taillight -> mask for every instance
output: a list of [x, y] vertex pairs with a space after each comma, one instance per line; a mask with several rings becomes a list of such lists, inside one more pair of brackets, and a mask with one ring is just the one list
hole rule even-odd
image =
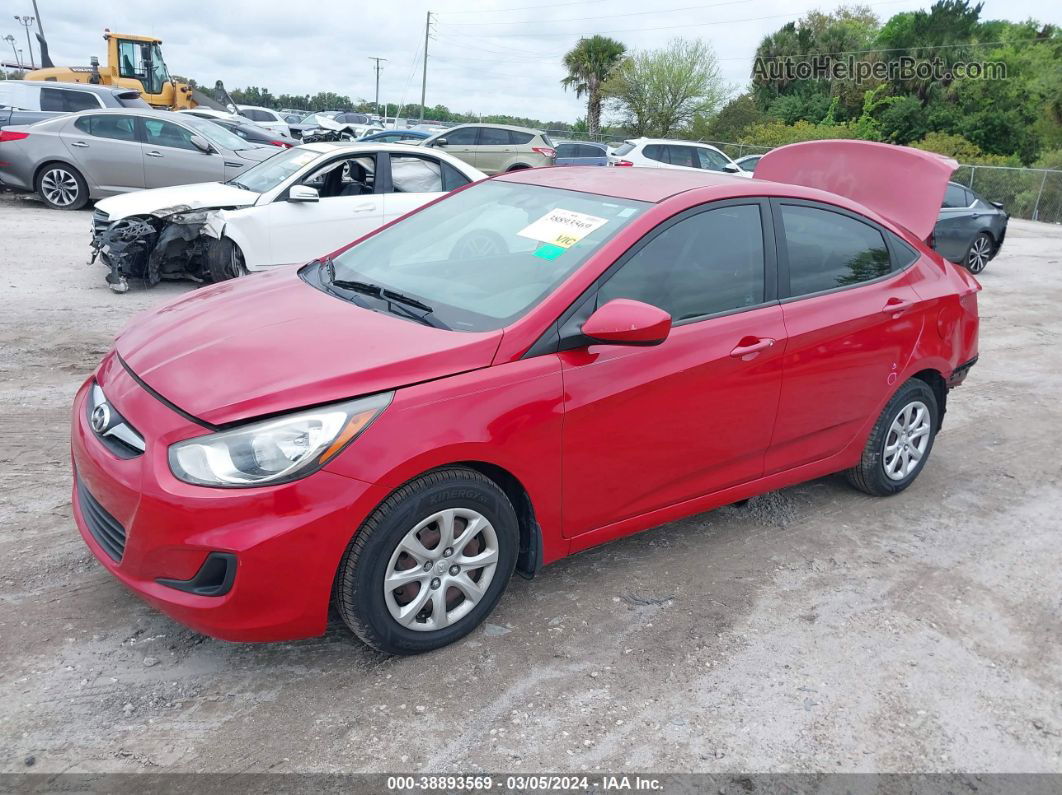
[[556, 157], [556, 150], [551, 147], [532, 147], [533, 151], [539, 154], [547, 157], [553, 159]]
[[29, 137], [29, 133], [6, 130], [0, 130], [0, 143], [10, 141], [21, 140]]
[[625, 160], [617, 160], [613, 165], [617, 167], [631, 167], [634, 165], [633, 162]]
[[285, 148], [291, 148], [292, 145], [289, 143], [281, 141], [271, 141], [270, 144], [274, 146]]

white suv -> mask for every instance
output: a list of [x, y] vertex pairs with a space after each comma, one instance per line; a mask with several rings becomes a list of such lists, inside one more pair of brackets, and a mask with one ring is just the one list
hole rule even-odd
[[284, 135], [291, 135], [291, 129], [281, 114], [274, 110], [258, 106], [242, 105], [237, 105], [238, 114], [262, 127]]
[[661, 139], [643, 138], [627, 140], [611, 152], [614, 166], [630, 166], [664, 168], [690, 170], [706, 170], [729, 173], [751, 179], [752, 174], [743, 170], [726, 155], [715, 147], [703, 143]]

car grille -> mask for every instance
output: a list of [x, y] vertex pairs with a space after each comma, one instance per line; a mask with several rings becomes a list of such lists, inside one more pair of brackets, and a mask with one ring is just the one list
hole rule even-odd
[[92, 226], [94, 234], [99, 234], [106, 230], [110, 223], [108, 213], [98, 210], [94, 210], [92, 218]]
[[77, 481], [77, 487], [82, 516], [88, 529], [93, 537], [110, 557], [116, 562], [120, 562], [124, 553], [126, 534], [124, 527], [101, 506], [89, 492], [78, 476]]

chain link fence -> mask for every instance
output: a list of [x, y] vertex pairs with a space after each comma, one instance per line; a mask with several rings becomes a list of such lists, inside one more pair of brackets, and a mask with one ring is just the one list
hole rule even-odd
[[[980, 165], [961, 165], [951, 177], [954, 181], [972, 189], [989, 201], [1002, 203], [1006, 211], [1013, 217], [1052, 223], [1062, 223], [1062, 170]], [[735, 160], [746, 155], [767, 153], [772, 147], [721, 141], [700, 140], [719, 149]], [[553, 140], [576, 140], [595, 141], [612, 145], [620, 143], [621, 139], [617, 135], [577, 133], [550, 129], [549, 134]]]

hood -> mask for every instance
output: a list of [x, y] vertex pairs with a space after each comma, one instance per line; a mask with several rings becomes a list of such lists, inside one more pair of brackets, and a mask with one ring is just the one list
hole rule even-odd
[[112, 222], [128, 216], [155, 214], [162, 210], [178, 207], [192, 209], [240, 207], [253, 205], [261, 195], [256, 192], [248, 191], [220, 182], [191, 184], [129, 192], [98, 201], [95, 205], [96, 209], [108, 213]]
[[754, 178], [822, 190], [851, 199], [904, 227], [924, 241], [933, 232], [950, 175], [959, 166], [955, 160], [914, 148], [865, 141], [843, 140], [825, 140], [793, 144], [775, 149], [762, 156], [755, 169]]
[[152, 389], [185, 412], [212, 424], [221, 425], [264, 415], [378, 392], [489, 366], [497, 349], [503, 332], [473, 333], [447, 331], [360, 307], [303, 283], [295, 268], [284, 268], [203, 288], [137, 318], [118, 337], [115, 347], [129, 368]]

